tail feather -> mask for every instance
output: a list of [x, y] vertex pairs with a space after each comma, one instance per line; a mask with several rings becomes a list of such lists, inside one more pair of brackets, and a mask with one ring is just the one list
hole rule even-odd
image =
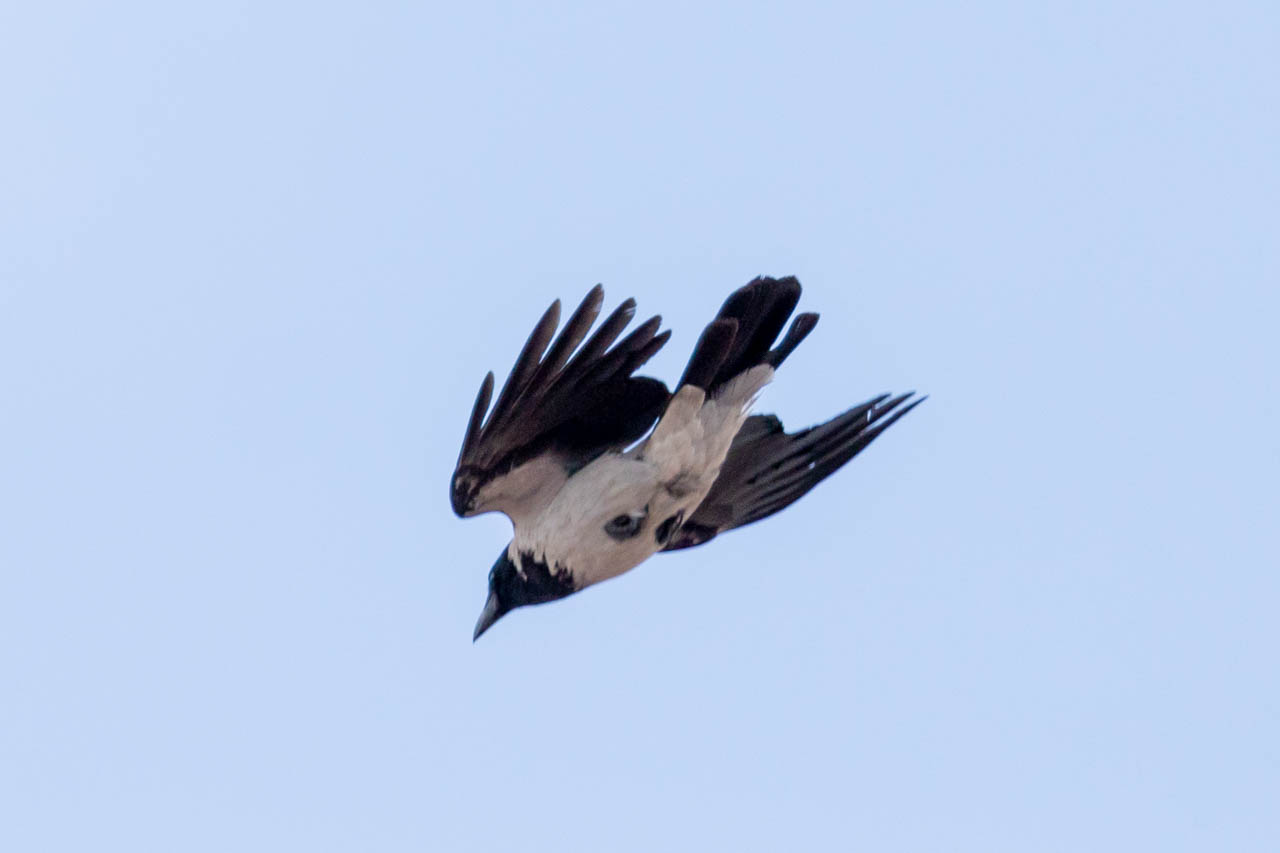
[[715, 380], [720, 373], [733, 345], [738, 327], [735, 319], [718, 319], [707, 326], [700, 337], [684, 373], [677, 388], [687, 385], [692, 385], [707, 391], [719, 384]]
[[780, 278], [758, 277], [734, 292], [725, 301], [715, 319], [707, 327], [695, 348], [681, 384], [694, 384], [712, 394], [721, 385], [757, 365], [766, 364], [777, 368], [816, 325], [818, 314], [806, 313], [796, 317], [786, 335], [776, 349], [771, 348], [794, 311], [801, 294], [801, 285], [794, 276]]

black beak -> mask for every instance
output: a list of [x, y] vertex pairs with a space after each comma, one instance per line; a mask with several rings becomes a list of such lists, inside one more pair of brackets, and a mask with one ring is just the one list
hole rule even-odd
[[491, 590], [476, 624], [473, 636], [473, 643], [504, 614], [496, 592]]

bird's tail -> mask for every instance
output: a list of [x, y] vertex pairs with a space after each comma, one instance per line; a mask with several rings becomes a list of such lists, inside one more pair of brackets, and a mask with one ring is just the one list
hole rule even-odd
[[713, 396], [724, 383], [762, 363], [777, 368], [813, 329], [819, 319], [816, 313], [804, 313], [797, 315], [781, 341], [774, 348], [774, 343], [798, 303], [802, 287], [794, 276], [780, 278], [758, 277], [729, 296], [712, 322], [707, 326], [696, 345], [680, 384], [697, 386]]

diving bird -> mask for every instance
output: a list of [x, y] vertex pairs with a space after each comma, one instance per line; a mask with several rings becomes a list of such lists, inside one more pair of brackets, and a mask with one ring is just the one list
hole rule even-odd
[[757, 278], [731, 294], [701, 335], [674, 393], [662, 381], [634, 373], [665, 344], [670, 334], [656, 315], [619, 340], [635, 313], [635, 300], [626, 299], [587, 337], [603, 306], [603, 288], [594, 286], [558, 334], [560, 302], [555, 300], [534, 328], [491, 409], [495, 374], [487, 373], [475, 400], [451, 483], [451, 506], [461, 518], [494, 511], [505, 513], [513, 523], [514, 536], [488, 573], [488, 596], [474, 630], [473, 641], [514, 608], [555, 600], [626, 572], [655, 554], [704, 544], [725, 531], [758, 521], [790, 505], [858, 453], [925, 397], [879, 395], [819, 425], [788, 434], [776, 416], [748, 414], [758, 394], [817, 323], [817, 313], [798, 313], [779, 342], [777, 338], [798, 304], [802, 287], [795, 278]]

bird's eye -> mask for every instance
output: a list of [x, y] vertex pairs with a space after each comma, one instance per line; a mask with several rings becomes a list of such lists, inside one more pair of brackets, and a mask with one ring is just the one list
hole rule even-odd
[[621, 514], [610, 520], [604, 527], [605, 531], [612, 537], [619, 540], [630, 539], [639, 533], [647, 513], [637, 513]]

